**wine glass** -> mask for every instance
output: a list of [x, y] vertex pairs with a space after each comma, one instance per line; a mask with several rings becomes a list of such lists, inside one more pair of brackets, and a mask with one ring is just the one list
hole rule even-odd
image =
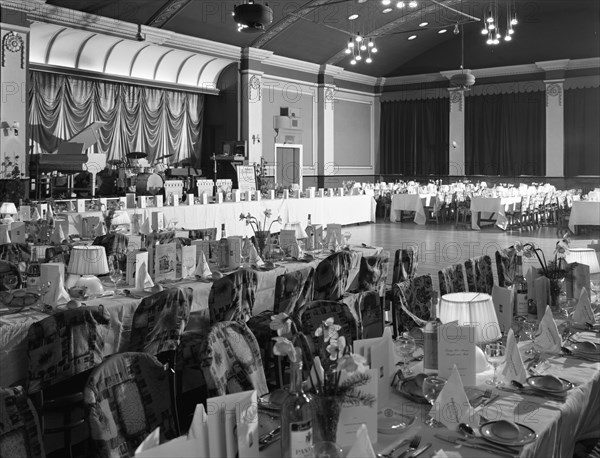
[[[437, 376], [429, 376], [424, 379], [423, 384], [422, 390], [424, 398], [428, 401], [430, 405], [434, 405], [436, 400], [443, 388], [447, 380]], [[424, 422], [429, 426], [433, 427], [437, 421], [432, 417]]]
[[408, 364], [408, 358], [412, 356], [416, 348], [416, 344], [415, 339], [408, 334], [409, 333], [405, 333], [397, 337], [395, 341], [395, 353], [403, 357], [403, 372], [405, 375], [409, 375], [413, 373], [411, 369]]
[[109, 275], [115, 287], [115, 290], [118, 290], [118, 284], [122, 277], [122, 272], [117, 265], [113, 265], [110, 270]]
[[351, 237], [351, 232], [344, 232], [343, 235], [344, 241], [344, 245], [345, 247], [349, 247], [349, 241]]
[[499, 343], [490, 343], [485, 345], [485, 355], [487, 360], [494, 368], [494, 374], [492, 380], [487, 379], [486, 383], [491, 385], [498, 386], [502, 384], [503, 382], [497, 380], [497, 369], [501, 364], [505, 362], [506, 358], [506, 350], [505, 346]]
[[531, 347], [524, 354], [531, 354], [535, 353], [535, 335], [538, 329], [538, 325], [536, 321], [532, 320], [525, 320], [522, 324], [522, 329], [527, 338], [532, 341]]

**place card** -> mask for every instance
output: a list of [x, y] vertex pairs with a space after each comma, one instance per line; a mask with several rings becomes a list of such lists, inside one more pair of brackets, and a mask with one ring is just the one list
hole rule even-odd
[[137, 204], [138, 208], [143, 208], [141, 209], [147, 208], [148, 196], [138, 196], [137, 199]]
[[260, 190], [256, 190], [255, 193], [255, 200], [257, 201], [261, 201], [262, 197], [262, 194]]
[[245, 195], [245, 199], [247, 202], [251, 202], [256, 191], [250, 190], [246, 190]]
[[229, 248], [229, 259], [228, 264], [229, 268], [238, 268], [241, 264], [241, 255], [242, 251], [243, 239], [241, 236], [230, 236], [227, 237]]
[[157, 283], [163, 280], [176, 280], [177, 275], [176, 264], [176, 244], [173, 243], [157, 245], [156, 244], [154, 254], [154, 278]]
[[281, 229], [279, 240], [281, 249], [287, 254], [292, 246], [297, 243], [295, 232], [295, 230]]
[[370, 368], [374, 370], [378, 380], [377, 394], [378, 409], [386, 408], [390, 395], [390, 391], [391, 371], [394, 366], [390, 364], [390, 347], [389, 342], [391, 339], [391, 335], [385, 334], [381, 337], [367, 339], [357, 340], [353, 342], [353, 352], [365, 357]]
[[186, 197], [186, 202], [188, 206], [194, 205], [195, 203], [195, 197], [193, 193], [188, 193]]
[[129, 286], [136, 287], [136, 279], [139, 275], [142, 264], [146, 266], [148, 265], [148, 251], [135, 250], [127, 254], [126, 271], [126, 284]]
[[[76, 209], [78, 213], [82, 213], [86, 212], [86, 208], [85, 199], [77, 199], [76, 204]], [[134, 196], [135, 198], [135, 193]]]
[[315, 191], [316, 191], [314, 187], [309, 187], [307, 190], [309, 199], [310, 198], [315, 198]]
[[[372, 443], [376, 443], [378, 438], [377, 421], [377, 417], [378, 407], [377, 403], [379, 376], [379, 369], [371, 369], [365, 372], [370, 376], [367, 383], [358, 387], [353, 390], [355, 393], [360, 392], [364, 396], [373, 396], [375, 401], [371, 405], [361, 403], [357, 405], [353, 403], [342, 403], [339, 417], [336, 440], [337, 444], [343, 447], [347, 446], [351, 446], [355, 443], [356, 434], [361, 425], [365, 424], [369, 432], [369, 437]], [[347, 373], [342, 372], [340, 383], [348, 378]]]
[[159, 232], [163, 230], [164, 228], [164, 216], [162, 211], [156, 211], [151, 213], [151, 227], [153, 231]]
[[241, 202], [241, 194], [240, 190], [236, 189], [232, 190], [232, 201], [235, 202]]
[[470, 403], [464, 388], [464, 378], [460, 375], [459, 369], [454, 365], [447, 376], [440, 374], [440, 376], [447, 379], [447, 381], [435, 402], [430, 412], [430, 416], [439, 422], [443, 423], [449, 430], [455, 431], [460, 423], [464, 422], [475, 426], [479, 421], [478, 417]]
[[178, 260], [178, 270], [180, 266], [180, 277], [178, 274], [178, 277], [185, 279], [193, 276], [196, 269], [197, 255], [196, 253], [197, 247], [196, 245], [192, 245], [188, 246], [181, 246], [181, 264]]
[[565, 288], [568, 299], [574, 298], [578, 299], [583, 288], [588, 292], [588, 295], [591, 299], [590, 278], [590, 269], [588, 265], [575, 262], [568, 265], [571, 269], [567, 275], [565, 281]]
[[24, 222], [16, 221], [11, 223], [10, 224], [10, 238], [12, 243], [26, 243], [26, 227]]
[[172, 206], [176, 207], [179, 206], [179, 195], [176, 193], [172, 193], [171, 196]]
[[455, 366], [462, 379], [464, 385], [469, 386], [476, 386], [476, 361], [475, 338], [475, 326], [459, 326], [456, 321], [438, 326], [438, 372], [441, 378], [448, 378]]
[[537, 316], [539, 320], [543, 316], [546, 308], [550, 301], [550, 281], [547, 277], [539, 276], [534, 281], [534, 295], [536, 304], [537, 312]]
[[339, 187], [341, 188], [338, 188], [338, 195], [341, 197], [345, 195], [344, 192], [345, 194], [345, 189], [343, 187]]
[[513, 306], [514, 308], [513, 299], [514, 295], [512, 287], [506, 288], [493, 285], [492, 294], [492, 299], [498, 320], [501, 332], [504, 334], [510, 330], [512, 326], [513, 316]]

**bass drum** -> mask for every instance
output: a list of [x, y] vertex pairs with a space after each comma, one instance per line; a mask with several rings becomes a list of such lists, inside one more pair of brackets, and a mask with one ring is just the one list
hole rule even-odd
[[164, 187], [163, 179], [158, 175], [154, 173], [142, 173], [137, 175], [136, 180], [136, 194], [143, 195], [155, 195], [163, 191]]

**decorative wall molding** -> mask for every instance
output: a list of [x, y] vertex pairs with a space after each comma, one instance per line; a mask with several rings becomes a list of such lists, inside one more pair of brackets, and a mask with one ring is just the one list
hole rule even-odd
[[564, 80], [545, 80], [546, 88], [546, 107], [550, 106], [550, 98], [558, 97], [558, 106], [561, 107], [563, 106], [563, 84]]
[[23, 39], [20, 34], [16, 33], [11, 30], [2, 37], [1, 62], [1, 66], [4, 67], [6, 63], [6, 52], [19, 53], [20, 59], [20, 68], [23, 69], [25, 68], [25, 44]]

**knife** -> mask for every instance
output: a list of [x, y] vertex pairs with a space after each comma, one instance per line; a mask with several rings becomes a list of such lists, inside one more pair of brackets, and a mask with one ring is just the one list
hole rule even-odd
[[480, 444], [462, 441], [457, 438], [445, 437], [437, 434], [433, 436], [441, 440], [452, 444], [480, 450], [485, 451], [491, 454], [508, 458], [513, 458], [520, 453], [508, 447], [507, 448], [503, 448], [499, 446], [495, 446], [494, 444]]
[[519, 454], [520, 450], [516, 448], [512, 447], [508, 445], [503, 445], [495, 443], [489, 442], [482, 437], [474, 437], [469, 439], [463, 436], [444, 436], [439, 434], [434, 437], [453, 443], [457, 445], [466, 443], [470, 443], [490, 448], [498, 449], [499, 451], [511, 453], [515, 454]]
[[407, 454], [407, 458], [415, 458], [423, 453], [431, 447], [432, 443], [427, 443], [422, 447], [413, 452], [408, 455]]
[[565, 402], [566, 397], [564, 397], [541, 391], [537, 391], [532, 389], [513, 389], [506, 387], [500, 386], [496, 388], [499, 390], [517, 394], [526, 395], [543, 398], [544, 399], [551, 400], [559, 402]]

